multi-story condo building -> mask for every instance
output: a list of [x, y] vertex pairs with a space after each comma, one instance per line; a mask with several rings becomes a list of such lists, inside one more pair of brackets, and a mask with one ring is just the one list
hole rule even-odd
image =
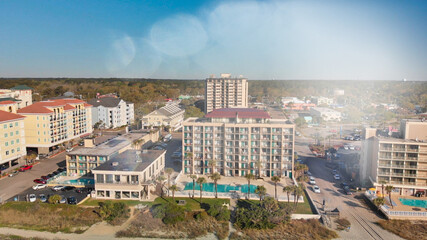
[[145, 132], [129, 133], [111, 139], [105, 142], [97, 144], [96, 146], [95, 139], [85, 139], [85, 146], [81, 148], [75, 149], [67, 153], [66, 157], [67, 175], [70, 176], [86, 176], [93, 175], [91, 171], [103, 163], [109, 160], [113, 157], [127, 150], [139, 148], [144, 144], [149, 144], [157, 141], [160, 135], [159, 131], [155, 131], [153, 132]]
[[0, 101], [2, 101], [11, 100], [17, 102], [17, 104], [18, 108], [22, 108], [28, 106], [32, 104], [32, 88], [29, 87], [25, 85], [20, 85], [14, 87], [10, 89], [0, 89]]
[[206, 79], [205, 86], [205, 112], [208, 113], [215, 109], [228, 108], [248, 108], [248, 83], [246, 78], [238, 77], [240, 78], [232, 78], [230, 74], [221, 74], [221, 78], [216, 78], [212, 76]]
[[91, 101], [87, 102], [93, 106], [92, 115], [92, 126], [99, 122], [106, 128], [115, 128], [130, 124], [134, 122], [134, 104], [130, 102], [125, 101], [113, 94], [99, 96], [95, 99], [89, 100]]
[[145, 200], [150, 198], [151, 191], [155, 190], [155, 186], [154, 182], [164, 169], [165, 165], [165, 150], [127, 150], [104, 163], [92, 171], [94, 172], [95, 178], [95, 190], [97, 199], [122, 199]]
[[24, 119], [25, 117], [21, 115], [7, 111], [0, 110], [0, 171], [11, 167], [20, 164], [20, 160], [26, 155], [25, 140]]
[[185, 174], [209, 174], [214, 172], [218, 172], [225, 176], [244, 176], [249, 173], [259, 176], [288, 176], [292, 178], [293, 174], [294, 130], [294, 125], [282, 119], [272, 119], [268, 113], [262, 110], [246, 108], [231, 108], [227, 109], [217, 109], [199, 119], [193, 118], [186, 119], [183, 124], [183, 137], [182, 148], [183, 154], [182, 169]]
[[92, 133], [91, 116], [91, 112], [92, 106], [81, 100], [75, 99], [58, 99], [56, 100], [52, 100], [37, 102], [31, 105], [18, 110], [18, 113], [26, 117], [24, 121], [25, 125], [25, 130], [26, 148], [34, 150], [40, 154], [46, 154], [59, 145]]
[[142, 118], [142, 124], [143, 128], [147, 129], [153, 126], [159, 127], [160, 126], [170, 126], [174, 131], [180, 128], [184, 119], [185, 110], [179, 108], [178, 103], [171, 103], [159, 109], [155, 110]]
[[368, 179], [376, 188], [380, 193], [382, 190], [382, 185], [394, 185], [395, 191], [403, 195], [412, 195], [419, 191], [427, 191], [427, 123], [420, 120], [402, 120], [400, 132], [402, 138], [385, 137], [377, 136], [377, 130], [371, 128], [365, 130], [365, 138], [362, 142], [362, 151], [360, 169], [360, 175], [362, 179]]

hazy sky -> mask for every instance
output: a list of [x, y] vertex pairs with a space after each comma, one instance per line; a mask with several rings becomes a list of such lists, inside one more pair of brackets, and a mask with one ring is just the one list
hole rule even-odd
[[250, 79], [327, 79], [396, 80], [405, 78], [409, 80], [427, 80], [427, 1], [345, 1], [341, 0], [285, 1], [187, 1], [179, 0], [125, 1], [72, 1], [66, 0], [38, 1], [2, 0], [0, 4], [0, 77], [124, 77], [201, 79], [213, 74], [226, 73], [241, 74]]

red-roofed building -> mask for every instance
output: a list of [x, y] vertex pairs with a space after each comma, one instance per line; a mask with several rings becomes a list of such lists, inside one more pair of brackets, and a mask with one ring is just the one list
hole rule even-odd
[[[284, 119], [272, 119], [270, 115], [265, 111], [257, 109], [245, 108], [226, 108], [224, 109], [217, 109], [205, 115], [205, 118], [189, 118], [183, 123], [182, 150], [183, 155], [182, 168], [185, 174], [204, 174], [208, 175], [212, 173], [217, 172], [225, 176], [244, 176], [249, 173], [262, 177], [281, 176], [292, 177], [293, 170], [294, 134], [295, 125]], [[214, 162], [214, 166], [210, 165]]]
[[[25, 117], [21, 115], [7, 111], [0, 110], [0, 169], [7, 169], [18, 164], [23, 163], [23, 158], [26, 154], [25, 142], [24, 119]], [[3, 105], [0, 103], [0, 107]]]
[[91, 122], [92, 112], [92, 105], [89, 104], [82, 100], [71, 98], [67, 98], [63, 99], [57, 99], [38, 102], [18, 110], [18, 113], [26, 117], [25, 121], [26, 139], [27, 148], [31, 148], [35, 150], [40, 154], [41, 153], [45, 154], [48, 153], [59, 145], [65, 144], [66, 147], [72, 145], [71, 141], [77, 140], [82, 136], [89, 134], [93, 131]]
[[32, 88], [29, 87], [25, 85], [20, 85], [14, 87], [10, 89], [0, 89], [0, 102], [6, 100], [11, 100], [16, 102], [17, 104], [17, 109], [22, 108], [28, 106], [32, 104]]

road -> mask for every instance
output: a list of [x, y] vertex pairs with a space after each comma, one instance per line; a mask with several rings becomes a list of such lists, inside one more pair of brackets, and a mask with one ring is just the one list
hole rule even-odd
[[33, 180], [47, 174], [51, 173], [56, 170], [60, 167], [65, 167], [65, 152], [63, 152], [51, 158], [41, 159], [39, 164], [34, 165], [32, 169], [25, 172], [21, 172], [16, 176], [4, 178], [0, 180], [0, 198], [4, 201], [30, 188], [34, 185]]
[[319, 209], [319, 210], [323, 211], [323, 199], [326, 203], [326, 209], [333, 209], [338, 208], [340, 212], [340, 216], [347, 218], [351, 223], [351, 227], [350, 231], [342, 231], [338, 233], [342, 239], [361, 239], [365, 240], [372, 239], [387, 239], [385, 240], [401, 239], [401, 238], [383, 229], [375, 223], [382, 218], [375, 213], [365, 204], [363, 199], [352, 195], [344, 195], [340, 187], [340, 182], [334, 180], [330, 169], [326, 168], [325, 164], [325, 160], [314, 157], [311, 153], [308, 147], [308, 143], [314, 140], [303, 138], [297, 138], [295, 149], [309, 167], [310, 171], [315, 178], [317, 185], [321, 188], [321, 193], [314, 193], [310, 185], [307, 190], [310, 191], [314, 202]]

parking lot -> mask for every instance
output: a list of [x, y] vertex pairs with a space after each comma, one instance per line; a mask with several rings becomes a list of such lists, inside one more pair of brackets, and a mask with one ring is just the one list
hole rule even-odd
[[[74, 188], [70, 190], [62, 190], [56, 191], [52, 190], [52, 187], [46, 187], [42, 189], [36, 190], [35, 191], [32, 187], [27, 189], [19, 194], [11, 198], [10, 200], [15, 201], [28, 201], [28, 198], [30, 194], [35, 194], [37, 198], [37, 200], [40, 200], [40, 194], [44, 194], [48, 200], [50, 196], [52, 196], [56, 194], [65, 197], [66, 199], [70, 197], [75, 197], [78, 203], [88, 196], [88, 194], [90, 194], [91, 189], [85, 188]], [[79, 191], [81, 192], [77, 192], [77, 189], [81, 190]]]

